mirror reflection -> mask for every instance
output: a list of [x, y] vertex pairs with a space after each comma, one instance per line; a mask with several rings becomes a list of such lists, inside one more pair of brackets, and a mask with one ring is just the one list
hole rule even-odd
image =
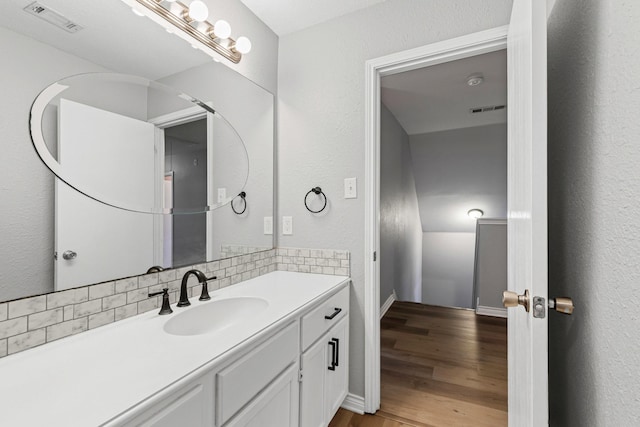
[[[272, 248], [272, 236], [263, 233], [264, 218], [273, 216], [273, 95], [224, 65], [211, 60], [210, 56], [195, 49], [149, 20], [135, 15], [120, 0], [107, 0], [90, 5], [72, 0], [47, 0], [42, 2], [83, 27], [72, 34], [21, 10], [32, 1], [10, 0], [0, 3], [0, 44], [4, 57], [0, 73], [6, 89], [0, 104], [0, 133], [3, 137], [5, 166], [0, 169], [0, 229], [4, 244], [0, 249], [0, 301], [145, 273], [150, 266], [177, 267]], [[73, 190], [69, 192], [80, 207], [69, 210], [67, 225], [60, 224], [55, 210], [66, 195], [56, 193], [67, 186], [57, 180], [38, 158], [29, 136], [29, 114], [33, 101], [43, 89], [66, 78], [88, 73], [129, 74], [172, 88], [176, 93], [188, 95], [211, 107], [216, 114], [205, 111], [202, 116], [154, 125], [155, 131], [162, 128], [164, 143], [153, 147], [164, 149], [163, 162], [154, 161], [154, 177], [161, 177], [160, 185], [155, 184], [152, 195], [137, 187], [125, 200], [137, 203], [153, 195], [153, 208], [160, 199], [167, 208], [192, 212], [184, 215], [150, 215], [107, 206]], [[225, 119], [245, 146], [244, 162], [228, 157], [230, 146], [204, 151], [203, 131], [218, 114]], [[205, 179], [218, 181], [220, 185], [208, 186], [204, 196], [204, 185], [184, 184], [178, 171], [188, 164], [192, 175], [204, 176], [202, 159], [214, 157], [214, 172]], [[67, 91], [67, 102], [123, 115], [134, 103], [116, 108], [104, 102], [118, 97], [100, 96], [98, 103], [83, 97], [88, 93], [83, 90], [78, 96]], [[42, 134], [59, 137], [56, 111], [64, 93], [43, 113]], [[226, 205], [206, 212], [193, 206], [205, 197], [218, 203], [218, 188], [226, 189], [220, 200]], [[65, 151], [54, 137], [45, 144], [53, 160], [65, 162]], [[247, 209], [240, 215], [234, 213], [228, 202], [241, 191], [246, 193]], [[147, 111], [144, 121], [165, 116], [172, 110], [152, 110], [160, 104], [145, 99]], [[105, 167], [114, 181], [135, 170], [134, 165]], [[194, 107], [190, 100], [177, 98], [181, 106]], [[195, 192], [187, 197], [181, 186]], [[65, 268], [76, 276], [67, 279]], [[91, 152], [104, 146], [94, 144]], [[140, 185], [131, 181], [123, 187]], [[77, 241], [64, 241], [69, 235]], [[105, 83], [101, 92], [109, 91]], [[89, 185], [84, 179], [78, 185]]]
[[246, 182], [248, 174], [248, 159], [244, 145], [238, 134], [222, 115], [204, 102], [166, 86], [140, 77], [113, 73], [92, 73], [68, 77], [50, 85], [39, 94], [31, 109], [30, 130], [33, 144], [40, 158], [58, 178], [84, 195], [111, 206], [142, 213], [167, 213], [178, 214], [203, 212], [217, 208], [229, 202], [226, 192], [238, 194]]

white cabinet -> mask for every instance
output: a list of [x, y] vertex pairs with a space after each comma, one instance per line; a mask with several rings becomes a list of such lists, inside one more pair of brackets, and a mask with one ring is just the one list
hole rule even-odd
[[299, 397], [298, 364], [294, 363], [276, 379], [262, 392], [243, 410], [225, 426], [234, 427], [297, 427], [298, 423]]
[[322, 299], [257, 339], [255, 343], [229, 353], [216, 365], [213, 360], [199, 375], [194, 372], [191, 380], [183, 379], [166, 388], [121, 416], [109, 425], [122, 426], [171, 427], [179, 426], [202, 427], [325, 427], [341, 405], [348, 391], [348, 372], [349, 286], [344, 284], [334, 293]]
[[214, 413], [214, 384], [213, 373], [208, 373], [177, 390], [169, 393], [165, 398], [161, 392], [159, 401], [146, 405], [145, 409], [140, 408], [134, 412], [132, 419], [124, 424], [128, 426], [161, 427], [188, 426], [193, 427], [213, 427]]
[[[292, 365], [298, 366], [299, 348], [299, 323], [296, 321], [275, 334], [264, 342], [217, 373], [216, 377], [217, 389], [217, 426], [223, 426], [241, 409], [272, 383], [282, 372]], [[235, 421], [234, 425], [244, 425]]]
[[[312, 345], [304, 350], [301, 359], [302, 380], [300, 402], [300, 426], [305, 427], [322, 427], [327, 426], [347, 395], [348, 389], [348, 327], [349, 323], [348, 312], [348, 287], [321, 306], [322, 319], [327, 321], [324, 325], [324, 334]], [[303, 318], [303, 334], [302, 343], [306, 342], [305, 331], [311, 331], [317, 334], [317, 316], [315, 310]], [[305, 320], [314, 326], [305, 328]]]

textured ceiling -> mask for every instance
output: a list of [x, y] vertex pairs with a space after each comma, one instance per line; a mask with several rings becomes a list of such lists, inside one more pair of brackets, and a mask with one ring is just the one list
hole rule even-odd
[[295, 32], [335, 18], [382, 2], [387, 0], [241, 0], [246, 6], [276, 33], [280, 36]]
[[[469, 113], [470, 108], [493, 105], [504, 105], [507, 101], [506, 78], [506, 50], [490, 53], [384, 77], [380, 80], [382, 101], [397, 119], [405, 130], [410, 135], [453, 129], [501, 123], [506, 123], [506, 110], [473, 114]], [[486, 80], [480, 85], [471, 87], [466, 84], [468, 76], [481, 72]]]

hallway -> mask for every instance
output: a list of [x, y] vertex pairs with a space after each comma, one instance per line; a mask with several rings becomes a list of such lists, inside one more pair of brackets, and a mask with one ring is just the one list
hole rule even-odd
[[381, 321], [381, 409], [374, 415], [360, 415], [341, 409], [331, 422], [330, 427], [461, 426], [507, 426], [507, 374], [506, 319], [476, 315], [474, 311], [401, 302], [395, 302]]

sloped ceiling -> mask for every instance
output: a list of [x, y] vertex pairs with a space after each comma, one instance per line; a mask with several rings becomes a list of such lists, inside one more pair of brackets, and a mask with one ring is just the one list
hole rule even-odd
[[[476, 222], [467, 215], [468, 210], [476, 208], [483, 210], [486, 218], [505, 218], [507, 206], [506, 192], [507, 158], [506, 110], [471, 115], [469, 109], [478, 106], [505, 105], [507, 101], [506, 84], [506, 50], [491, 53], [384, 77], [381, 80], [383, 102], [410, 136], [410, 144], [415, 181], [423, 232], [474, 232]], [[486, 82], [478, 86], [470, 87], [465, 83], [468, 76], [477, 73], [483, 73]]]

